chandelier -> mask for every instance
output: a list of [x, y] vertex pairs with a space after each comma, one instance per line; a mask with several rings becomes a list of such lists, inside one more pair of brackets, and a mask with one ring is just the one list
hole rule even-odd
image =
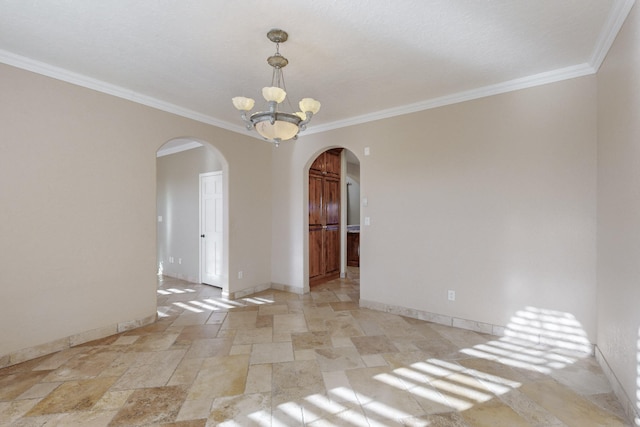
[[[267, 110], [256, 112], [248, 116], [249, 112], [253, 109], [255, 103], [254, 99], [243, 97], [233, 97], [232, 101], [235, 108], [241, 111], [241, 118], [245, 122], [247, 130], [255, 129], [264, 139], [273, 143], [277, 147], [281, 141], [297, 139], [298, 133], [304, 130], [314, 114], [320, 110], [320, 102], [312, 98], [304, 98], [298, 103], [300, 111], [293, 113], [280, 111], [280, 105], [286, 98], [286, 89], [284, 80], [283, 69], [288, 63], [287, 59], [280, 54], [279, 45], [288, 39], [288, 35], [285, 31], [278, 29], [272, 29], [267, 34], [268, 39], [276, 44], [276, 50], [275, 54], [267, 58], [267, 62], [273, 69], [271, 86], [262, 88], [262, 94], [267, 103]], [[288, 99], [289, 107], [293, 110]]]

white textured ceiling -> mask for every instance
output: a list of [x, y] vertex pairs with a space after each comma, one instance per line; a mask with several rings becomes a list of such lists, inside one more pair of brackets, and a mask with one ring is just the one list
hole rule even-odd
[[231, 0], [0, 0], [0, 61], [245, 133], [230, 98], [239, 95], [261, 99], [260, 89], [270, 84], [272, 71], [265, 60], [276, 48], [265, 36], [270, 28], [283, 28], [290, 35], [279, 51], [291, 61], [285, 69], [286, 85], [294, 107], [301, 97], [311, 96], [322, 102], [322, 108], [310, 124], [308, 132], [328, 129], [595, 72], [633, 4], [633, 0], [371, 0]]

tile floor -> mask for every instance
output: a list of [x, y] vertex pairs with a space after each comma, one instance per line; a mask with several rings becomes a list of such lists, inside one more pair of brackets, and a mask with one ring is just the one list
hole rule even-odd
[[494, 337], [358, 307], [359, 287], [357, 280], [336, 280], [314, 288], [310, 294], [298, 295], [270, 290], [236, 301], [222, 299], [219, 289], [166, 278], [158, 283], [158, 323], [0, 370], [0, 426], [331, 426], [507, 426], [630, 426], [594, 358], [559, 347], [535, 345], [528, 341]]

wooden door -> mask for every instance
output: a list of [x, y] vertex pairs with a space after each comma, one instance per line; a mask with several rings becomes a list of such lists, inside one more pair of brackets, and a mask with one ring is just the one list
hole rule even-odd
[[330, 150], [318, 156], [310, 168], [309, 175], [309, 272], [310, 284], [315, 284], [338, 277], [340, 272], [340, 186], [341, 150]]

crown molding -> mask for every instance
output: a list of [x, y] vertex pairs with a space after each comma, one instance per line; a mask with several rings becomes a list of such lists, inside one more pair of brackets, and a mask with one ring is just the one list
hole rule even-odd
[[590, 65], [585, 63], [556, 70], [500, 83], [457, 93], [420, 102], [392, 108], [329, 123], [322, 125], [317, 125], [305, 132], [307, 134], [312, 134], [388, 118], [435, 108], [486, 97], [542, 85], [583, 76], [595, 73], [595, 69]]
[[235, 132], [240, 133], [245, 130], [244, 126], [232, 124], [198, 112], [164, 101], [115, 85], [77, 73], [58, 67], [8, 52], [0, 49], [0, 62], [9, 65], [59, 80], [131, 101], [180, 116]]
[[622, 26], [635, 2], [635, 0], [615, 0], [614, 5], [600, 34], [589, 62], [597, 73]]

